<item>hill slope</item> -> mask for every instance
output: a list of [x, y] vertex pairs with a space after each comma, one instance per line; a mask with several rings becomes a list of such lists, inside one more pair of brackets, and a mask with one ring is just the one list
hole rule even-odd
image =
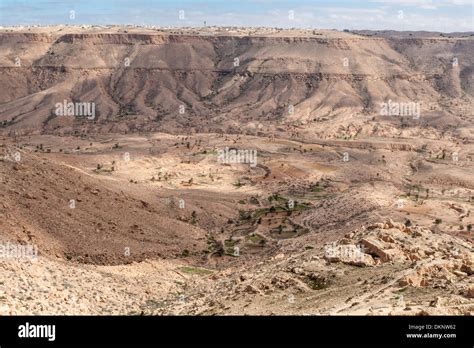
[[[166, 31], [107, 29], [55, 28], [28, 32], [3, 30], [0, 34], [0, 50], [7, 53], [0, 58], [0, 84], [10, 86], [0, 94], [0, 119], [6, 129], [71, 131], [74, 124], [78, 129], [114, 131], [194, 129], [198, 131], [235, 130], [241, 128], [256, 132], [256, 121], [272, 128], [275, 123], [305, 124], [315, 128], [325, 128], [329, 137], [340, 125], [352, 121], [358, 128], [364, 122], [380, 114], [380, 103], [389, 99], [396, 102], [420, 102], [424, 121], [442, 131], [451, 125], [462, 126], [472, 117], [474, 65], [474, 39], [470, 36], [447, 38], [438, 34], [402, 37], [345, 33], [331, 31], [311, 32], [284, 31], [273, 33], [247, 33], [223, 34], [186, 30], [179, 33]], [[65, 101], [96, 102], [96, 119], [92, 122], [54, 115], [55, 104]], [[441, 115], [447, 122], [435, 122]]]

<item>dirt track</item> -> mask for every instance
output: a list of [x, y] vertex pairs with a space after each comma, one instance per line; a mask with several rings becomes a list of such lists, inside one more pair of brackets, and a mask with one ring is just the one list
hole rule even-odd
[[[11, 87], [0, 94], [0, 243], [39, 247], [38, 261], [0, 259], [0, 314], [411, 314], [472, 314], [474, 290], [472, 284], [474, 173], [472, 95], [472, 38], [456, 36], [447, 38], [421, 36], [417, 51], [408, 46], [411, 39], [332, 32], [261, 32], [258, 36], [157, 32], [123, 34], [119, 29], [77, 31], [52, 27], [51, 37], [42, 28], [35, 34], [0, 31], [0, 47], [10, 54], [0, 59], [0, 82]], [[51, 115], [54, 103], [70, 97], [76, 100], [95, 100], [98, 112], [93, 122]], [[389, 98], [402, 101], [420, 99], [422, 118], [381, 116], [379, 104]], [[219, 161], [219, 154], [224, 148], [233, 151], [256, 151], [257, 165]], [[455, 69], [436, 52], [454, 52], [455, 46], [461, 64]], [[11, 59], [22, 51], [23, 67], [11, 67]], [[232, 69], [231, 47], [241, 59], [239, 69]], [[336, 63], [345, 56], [354, 64], [348, 68]], [[132, 59], [130, 70], [120, 65], [125, 57]], [[327, 255], [328, 244], [334, 248], [332, 257]], [[415, 56], [423, 61], [417, 65], [411, 64]], [[360, 244], [368, 249], [357, 255]]]

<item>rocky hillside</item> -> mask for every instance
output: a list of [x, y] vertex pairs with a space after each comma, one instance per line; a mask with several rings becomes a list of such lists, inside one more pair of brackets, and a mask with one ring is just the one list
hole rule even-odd
[[[304, 124], [327, 129], [328, 134], [349, 121], [358, 124], [380, 114], [380, 103], [389, 99], [398, 102], [421, 102], [424, 123], [443, 131], [453, 126], [462, 127], [472, 114], [474, 91], [474, 38], [467, 34], [448, 37], [436, 33], [419, 35], [372, 35], [330, 31], [255, 33], [220, 34], [187, 30], [181, 32], [153, 30], [57, 28], [29, 30], [0, 30], [0, 50], [5, 53], [0, 58], [0, 84], [10, 87], [0, 92], [0, 122], [5, 133], [14, 129], [20, 131], [72, 132], [74, 128], [102, 131], [162, 130], [171, 131], [182, 128], [204, 131], [228, 131], [240, 129], [255, 132], [275, 123]], [[55, 104], [65, 101], [96, 102], [96, 117], [93, 122], [55, 115]]]
[[474, 312], [474, 288], [471, 281], [474, 263], [471, 243], [446, 235], [438, 235], [420, 226], [410, 227], [388, 221], [347, 233], [345, 238], [324, 247], [315, 246], [303, 253], [290, 255], [282, 253], [255, 265], [221, 271], [195, 267], [180, 263], [161, 260], [147, 261], [126, 266], [101, 266], [69, 264], [44, 258], [33, 261], [0, 261], [0, 269], [5, 283], [0, 282], [0, 295], [4, 300], [0, 305], [0, 314], [146, 314], [270, 314], [293, 315], [298, 314], [367, 315], [468, 315]]
[[175, 219], [163, 203], [157, 200], [147, 201], [134, 197], [123, 191], [108, 187], [88, 173], [78, 171], [63, 163], [52, 161], [39, 155], [21, 152], [21, 161], [17, 162], [2, 154], [8, 153], [8, 148], [1, 146], [0, 151], [0, 172], [1, 182], [0, 227], [2, 231], [0, 243], [35, 244], [41, 250], [40, 255], [77, 262], [100, 264], [123, 264], [150, 258], [163, 258], [179, 256], [185, 249], [190, 252], [205, 249], [205, 241], [206, 231]]

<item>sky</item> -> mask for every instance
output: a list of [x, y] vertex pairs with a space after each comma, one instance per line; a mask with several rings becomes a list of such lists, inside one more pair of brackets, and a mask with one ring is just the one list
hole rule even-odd
[[182, 27], [210, 25], [225, 26], [261, 26], [287, 28], [343, 29], [358, 30], [362, 29], [379, 30], [420, 30], [450, 32], [474, 31], [474, 0], [339, 0], [331, 1], [309, 0], [74, 0], [0, 0], [0, 26], [25, 25], [42, 25], [65, 24], [71, 25], [94, 24], [98, 25], [117, 24], [148, 25]]

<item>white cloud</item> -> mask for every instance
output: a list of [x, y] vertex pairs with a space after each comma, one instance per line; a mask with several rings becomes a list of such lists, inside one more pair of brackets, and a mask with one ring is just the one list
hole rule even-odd
[[370, 2], [375, 3], [380, 3], [397, 6], [412, 6], [424, 9], [435, 9], [441, 6], [445, 6], [449, 5], [454, 6], [454, 5], [459, 6], [474, 5], [474, 0], [369, 0]]
[[375, 3], [380, 3], [396, 5], [403, 6], [414, 6], [418, 7], [427, 6], [435, 6], [432, 0], [370, 0], [370, 2]]
[[450, 4], [457, 5], [469, 5], [473, 6], [474, 5], [474, 1], [472, 0], [445, 0], [445, 2]]

